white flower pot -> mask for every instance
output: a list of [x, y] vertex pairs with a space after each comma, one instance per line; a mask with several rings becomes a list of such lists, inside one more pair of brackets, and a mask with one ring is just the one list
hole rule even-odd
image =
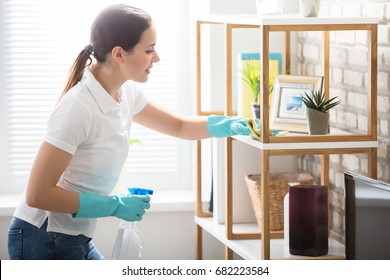
[[260, 104], [254, 103], [251, 104], [252, 116], [253, 118], [260, 119], [261, 114], [260, 113]]
[[311, 135], [324, 135], [328, 133], [329, 129], [329, 114], [325, 112], [321, 112], [310, 108], [307, 108], [307, 119], [309, 131], [310, 136]]
[[319, 12], [320, 4], [320, 0], [299, 0], [300, 8], [301, 15], [304, 17], [317, 17]]

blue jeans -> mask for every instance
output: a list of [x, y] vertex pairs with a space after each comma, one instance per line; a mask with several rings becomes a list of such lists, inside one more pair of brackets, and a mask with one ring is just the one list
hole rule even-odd
[[51, 232], [47, 232], [47, 219], [40, 229], [29, 223], [14, 217], [11, 222], [8, 233], [8, 252], [10, 260], [22, 260], [26, 259], [45, 260], [51, 260], [55, 259], [60, 260], [93, 260], [104, 259], [91, 240], [92, 239], [82, 235], [75, 236], [59, 233]]

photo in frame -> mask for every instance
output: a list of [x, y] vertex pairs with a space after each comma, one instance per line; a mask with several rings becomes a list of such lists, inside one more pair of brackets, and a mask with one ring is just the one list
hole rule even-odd
[[272, 129], [285, 130], [293, 132], [308, 133], [307, 122], [307, 112], [306, 107], [303, 102], [302, 96], [305, 92], [310, 96], [312, 91], [317, 91], [323, 88], [323, 76], [304, 76], [282, 75], [276, 75], [274, 81], [274, 88], [271, 115], [271, 122], [270, 126]]

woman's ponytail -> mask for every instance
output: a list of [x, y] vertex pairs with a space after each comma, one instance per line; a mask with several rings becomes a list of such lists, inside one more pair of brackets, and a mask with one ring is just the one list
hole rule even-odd
[[81, 51], [71, 67], [67, 80], [66, 84], [60, 97], [58, 101], [59, 102], [66, 93], [81, 80], [83, 76], [85, 68], [91, 65], [92, 61], [91, 56], [93, 52], [93, 47], [89, 44]]

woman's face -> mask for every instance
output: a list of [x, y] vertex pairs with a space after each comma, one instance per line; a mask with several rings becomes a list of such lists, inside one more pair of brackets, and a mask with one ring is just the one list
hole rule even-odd
[[131, 80], [138, 82], [146, 82], [148, 79], [148, 74], [149, 74], [154, 62], [158, 62], [160, 59], [155, 49], [156, 39], [156, 32], [154, 27], [150, 27], [143, 33], [140, 40], [137, 45], [135, 45], [132, 51], [127, 53], [124, 57], [124, 70], [127, 77]]

